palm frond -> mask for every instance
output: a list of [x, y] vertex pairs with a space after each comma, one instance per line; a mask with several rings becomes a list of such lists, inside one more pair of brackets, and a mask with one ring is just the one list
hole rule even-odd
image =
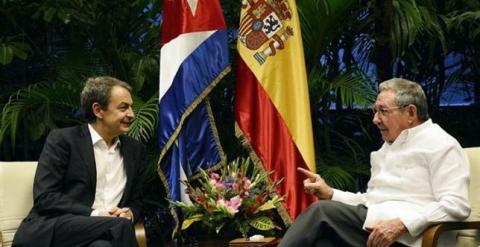
[[297, 6], [300, 20], [307, 67], [307, 72], [311, 70], [317, 64], [320, 57], [327, 49], [328, 46], [339, 33], [342, 29], [341, 26], [345, 24], [345, 16], [348, 16], [348, 12], [354, 5], [356, 1], [344, 0], [302, 0], [297, 2]]
[[372, 64], [372, 57], [374, 49], [375, 43], [371, 36], [368, 35], [364, 33], [359, 33], [356, 37], [353, 49], [354, 58], [358, 68], [362, 70], [363, 71], [369, 71]]
[[131, 122], [130, 129], [128, 135], [136, 139], [146, 143], [155, 135], [158, 119], [158, 98], [159, 96], [157, 91], [147, 102], [142, 102], [142, 100], [137, 97], [134, 97], [134, 109], [136, 117], [132, 123]]
[[43, 82], [30, 85], [26, 88], [18, 90], [15, 94], [11, 95], [8, 101], [4, 106], [0, 114], [1, 123], [0, 126], [0, 142], [8, 136], [11, 136], [11, 141], [14, 147], [16, 141], [17, 131], [20, 125], [23, 124], [27, 130], [32, 140], [36, 140], [53, 128], [60, 122], [69, 122], [76, 123], [80, 122], [79, 118], [75, 117], [75, 113], [78, 109], [80, 84], [60, 82], [49, 83]]
[[[315, 102], [328, 100], [327, 101], [335, 100], [332, 94], [336, 93], [340, 93], [342, 101], [345, 105], [364, 107], [369, 106], [374, 101], [376, 94], [374, 85], [376, 84], [366, 77], [358, 70], [351, 69], [345, 73], [337, 75], [337, 76], [330, 80], [327, 79], [328, 67], [318, 68], [314, 70], [308, 75], [309, 82], [310, 98]], [[322, 104], [326, 106], [330, 104]]]
[[393, 36], [392, 40], [397, 41], [393, 43], [393, 51], [395, 57], [400, 57], [405, 50], [412, 44], [416, 37], [423, 24], [421, 21], [420, 12], [417, 5], [414, 1], [394, 1], [395, 16], [394, 21], [393, 32]]
[[159, 66], [157, 58], [149, 56], [145, 56], [138, 58], [131, 62], [133, 65], [131, 70], [132, 82], [132, 86], [135, 90], [135, 93], [137, 93], [142, 89], [144, 84], [146, 80], [153, 77], [153, 74], [158, 77], [158, 70]]
[[404, 50], [414, 41], [417, 34], [422, 25], [419, 10], [415, 2], [413, 1], [394, 1], [395, 16], [394, 20], [393, 33], [394, 38], [391, 39], [397, 41], [393, 43], [394, 56], [397, 57], [401, 56]]
[[370, 105], [374, 100], [376, 95], [374, 87], [373, 88], [374, 83], [354, 70], [351, 70], [346, 73], [340, 75], [334, 78], [331, 82], [332, 88], [336, 93], [340, 93], [341, 97], [343, 103], [350, 106], [355, 106], [366, 107]]
[[413, 0], [395, 0], [394, 3], [395, 14], [392, 34], [392, 46], [394, 57], [398, 58], [404, 55], [405, 52], [412, 47], [415, 42], [423, 42], [422, 40], [418, 40], [421, 35], [439, 41], [444, 52], [446, 49], [445, 37], [438, 19], [435, 14], [430, 12], [434, 10], [433, 8], [429, 8], [419, 5]]
[[317, 169], [317, 171], [327, 183], [328, 184], [332, 187], [340, 189], [347, 189], [351, 188], [355, 185], [355, 181], [353, 177], [347, 170], [340, 166], [334, 165], [320, 165]]
[[480, 10], [476, 10], [474, 11], [468, 11], [464, 12], [454, 11], [444, 18], [446, 25], [448, 30], [453, 30], [459, 33], [468, 33], [469, 38], [472, 40], [476, 40], [480, 39]]

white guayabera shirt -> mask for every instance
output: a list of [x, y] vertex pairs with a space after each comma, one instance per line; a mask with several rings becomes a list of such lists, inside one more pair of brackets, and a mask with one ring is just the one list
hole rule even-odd
[[[464, 220], [470, 213], [470, 206], [468, 197], [469, 177], [469, 165], [467, 156], [457, 141], [439, 126], [429, 120], [420, 125], [403, 131], [392, 144], [386, 143], [377, 151], [371, 153], [371, 176], [366, 193], [352, 193], [334, 189], [333, 200], [352, 205], [362, 204], [368, 207], [367, 216], [363, 227], [375, 223], [380, 220], [399, 218], [409, 231], [399, 238], [398, 242], [411, 246], [421, 246], [422, 232], [434, 222]], [[443, 234], [438, 246], [455, 246], [451, 244], [455, 239], [453, 233]]]

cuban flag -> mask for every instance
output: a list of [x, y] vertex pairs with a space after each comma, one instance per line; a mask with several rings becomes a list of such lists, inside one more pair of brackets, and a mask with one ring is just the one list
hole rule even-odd
[[[165, 0], [162, 26], [161, 41], [163, 45], [160, 52], [159, 113], [159, 121], [158, 134], [160, 155], [158, 165], [158, 172], [168, 193], [169, 199], [176, 201], [189, 201], [180, 182], [187, 179], [196, 173], [200, 168], [207, 169], [225, 163], [225, 156], [220, 145], [211, 110], [207, 100], [207, 96], [224, 75], [230, 71], [228, 52], [226, 26], [223, 16], [221, 7], [218, 0]], [[172, 214], [178, 226], [178, 217], [173, 209]]]

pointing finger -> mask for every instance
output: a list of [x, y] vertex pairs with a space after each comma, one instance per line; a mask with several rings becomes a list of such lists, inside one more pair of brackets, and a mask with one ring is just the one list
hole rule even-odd
[[310, 171], [303, 168], [298, 167], [297, 170], [298, 171], [303, 174], [307, 177], [311, 179], [316, 179], [317, 174], [313, 173]]

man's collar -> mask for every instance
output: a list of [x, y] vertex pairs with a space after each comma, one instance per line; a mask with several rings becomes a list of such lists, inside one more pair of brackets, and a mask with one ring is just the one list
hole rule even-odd
[[403, 130], [392, 144], [392, 145], [396, 143], [403, 143], [407, 141], [412, 137], [416, 135], [423, 130], [433, 124], [432, 120], [430, 119], [428, 119], [428, 120], [414, 127]]
[[[88, 127], [92, 141], [92, 144], [95, 145], [99, 142], [102, 141], [104, 141], [106, 143], [100, 135], [93, 127], [91, 124], [88, 124]], [[117, 137], [115, 140], [115, 144], [114, 142], [113, 146], [115, 149], [120, 143], [120, 138]]]

